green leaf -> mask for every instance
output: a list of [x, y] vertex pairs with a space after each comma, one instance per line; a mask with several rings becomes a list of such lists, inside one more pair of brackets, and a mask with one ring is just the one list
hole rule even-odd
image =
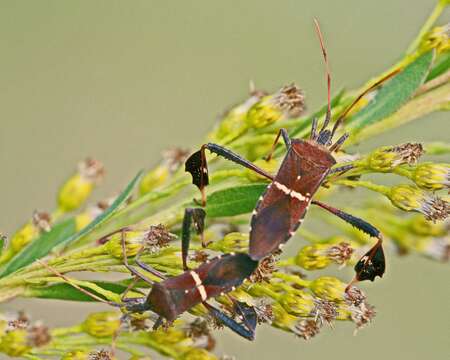
[[79, 240], [86, 236], [100, 225], [109, 219], [124, 202], [126, 202], [142, 175], [143, 171], [140, 171], [135, 177], [127, 186], [123, 192], [118, 196], [108, 209], [98, 216], [88, 225], [77, 233], [61, 242], [61, 243], [57, 245], [66, 246]]
[[51, 230], [40, 235], [40, 236], [25, 247], [10, 261], [2, 272], [0, 277], [3, 277], [22, 268], [47, 255], [56, 245], [76, 232], [75, 218], [70, 218], [53, 226]]
[[407, 66], [397, 75], [393, 78], [380, 89], [373, 100], [364, 108], [351, 119], [351, 127], [356, 131], [383, 119], [395, 112], [412, 97], [421, 84], [422, 85], [431, 67], [434, 57], [434, 51], [429, 51], [420, 56]]
[[92, 231], [101, 224], [110, 218], [118, 208], [121, 205], [127, 200], [140, 178], [142, 173], [141, 170], [136, 176], [127, 186], [123, 192], [119, 195], [110, 207], [97, 217], [88, 225], [76, 234], [75, 220], [72, 218], [55, 225], [50, 232], [43, 234], [19, 252], [7, 265], [5, 269], [0, 276], [3, 277], [12, 273], [30, 264], [36, 260], [47, 256], [49, 252], [59, 246], [63, 246], [77, 241]]
[[268, 184], [253, 184], [251, 185], [247, 185], [237, 186], [217, 191], [208, 196], [207, 206], [205, 210], [208, 217], [219, 217], [232, 216], [251, 212], [255, 207], [258, 199], [266, 188]]
[[433, 67], [429, 73], [427, 77], [426, 81], [429, 81], [437, 77], [446, 72], [450, 69], [450, 51], [448, 51], [438, 56]]
[[[75, 288], [71, 285], [67, 283], [60, 283], [45, 287], [34, 287], [27, 290], [25, 295], [28, 297], [32, 297], [48, 299], [54, 299], [76, 301], [96, 301], [96, 300]], [[93, 281], [93, 283], [102, 288], [109, 291], [119, 294], [123, 293], [126, 290], [127, 286], [122, 284], [104, 281]], [[103, 295], [97, 293], [91, 289], [85, 288], [85, 290], [91, 292], [100, 297]]]

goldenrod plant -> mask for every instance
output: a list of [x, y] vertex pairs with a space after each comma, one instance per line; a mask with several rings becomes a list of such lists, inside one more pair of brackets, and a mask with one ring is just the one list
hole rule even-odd
[[[143, 261], [169, 277], [182, 273], [179, 236], [182, 217], [186, 207], [197, 206], [199, 194], [184, 169], [184, 161], [192, 151], [174, 148], [165, 153], [161, 162], [154, 168], [138, 174], [118, 196], [96, 204], [88, 204], [89, 196], [103, 175], [103, 165], [92, 158], [81, 163], [77, 171], [59, 189], [54, 211], [36, 212], [8, 239], [1, 237], [3, 248], [0, 257], [0, 301], [5, 302], [18, 297], [80, 301], [106, 300], [121, 303], [121, 295], [130, 287], [129, 296], [142, 297], [149, 291], [150, 284], [135, 281], [124, 266], [119, 230], [124, 229], [128, 260], [131, 264], [138, 253]], [[401, 60], [383, 73], [366, 82], [360, 89], [338, 92], [331, 100], [334, 119], [340, 116], [357, 95], [390, 72], [400, 70], [395, 77], [363, 98], [347, 117], [343, 128], [352, 135], [337, 155], [339, 161], [354, 165], [351, 170], [331, 176], [317, 194], [319, 198], [331, 197], [337, 190], [351, 192], [353, 188], [365, 188], [373, 191], [375, 196], [361, 199], [359, 207], [345, 209], [370, 221], [381, 230], [389, 249], [387, 257], [414, 252], [438, 261], [447, 261], [450, 255], [449, 214], [450, 164], [443, 158], [450, 153], [450, 144], [413, 142], [377, 148], [359, 155], [357, 144], [368, 138], [381, 137], [386, 132], [434, 112], [448, 110], [450, 106], [450, 25], [434, 26], [435, 22], [449, 2], [441, 0]], [[323, 327], [343, 321], [351, 321], [359, 329], [370, 323], [375, 315], [375, 309], [356, 285], [344, 291], [350, 279], [336, 276], [317, 276], [315, 270], [330, 268], [329, 274], [338, 267], [352, 267], [374, 242], [366, 235], [335, 218], [325, 215], [322, 219], [334, 227], [338, 234], [324, 237], [312, 231], [306, 220], [298, 232], [297, 253], [292, 256], [275, 254], [263, 260], [256, 271], [243, 285], [232, 292], [233, 297], [255, 307], [260, 326], [272, 326], [306, 340], [317, 335]], [[53, 358], [70, 359], [114, 359], [118, 350], [127, 353], [132, 359], [147, 358], [154, 352], [173, 359], [216, 359], [212, 329], [220, 328], [221, 324], [211, 319], [203, 305], [198, 305], [171, 324], [165, 324], [156, 331], [151, 330], [156, 314], [125, 313], [114, 308], [107, 312], [87, 314], [84, 321], [67, 328], [48, 329], [43, 323], [32, 323], [26, 314], [3, 314], [0, 320], [0, 353], [31, 359]], [[280, 145], [271, 161], [264, 160], [279, 129], [286, 128], [291, 137], [302, 138], [308, 137], [313, 117], [324, 118], [326, 106], [305, 115], [305, 96], [297, 86], [290, 84], [273, 93], [252, 89], [249, 98], [230, 109], [203, 140], [216, 142], [233, 150], [270, 172], [276, 171], [284, 154]], [[209, 244], [205, 249], [195, 240], [190, 252], [189, 264], [192, 269], [217, 254], [248, 250], [248, 226], [250, 214], [267, 184], [266, 180], [219, 158], [208, 159], [212, 170], [207, 194], [205, 239]], [[79, 280], [70, 272], [119, 273], [128, 274], [128, 279], [120, 281]], [[231, 316], [236, 315], [228, 297], [222, 295], [214, 301]], [[398, 181], [390, 185], [378, 183], [373, 173], [394, 174]], [[421, 161], [424, 153], [437, 161]], [[160, 280], [151, 274], [145, 275], [153, 281]]]

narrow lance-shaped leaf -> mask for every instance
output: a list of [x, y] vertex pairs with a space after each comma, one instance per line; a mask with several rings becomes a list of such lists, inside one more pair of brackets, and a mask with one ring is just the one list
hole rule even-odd
[[88, 225], [80, 231], [72, 236], [66, 239], [57, 245], [66, 246], [79, 240], [84, 237], [91, 232], [101, 224], [110, 218], [118, 209], [122, 204], [126, 202], [136, 185], [139, 181], [141, 177], [143, 172], [141, 170], [135, 177], [127, 186], [123, 192], [117, 197], [110, 207], [106, 209], [103, 213], [98, 216]]
[[426, 78], [430, 70], [434, 57], [435, 52], [432, 50], [420, 56], [407, 66], [403, 70], [380, 89], [373, 100], [364, 108], [353, 117], [350, 121], [351, 125], [346, 128], [353, 128], [353, 136], [358, 130], [382, 120], [396, 111], [410, 99]]
[[252, 211], [257, 203], [258, 199], [266, 188], [268, 184], [254, 184], [248, 185], [238, 186], [217, 191], [209, 195], [206, 210], [207, 217], [220, 217], [231, 216], [248, 213]]
[[59, 243], [72, 235], [76, 232], [76, 226], [74, 218], [70, 218], [53, 226], [51, 230], [42, 234], [19, 252], [6, 266], [6, 268], [1, 273], [0, 277], [3, 277], [20, 269], [45, 256]]
[[[96, 300], [67, 283], [60, 283], [45, 287], [32, 287], [26, 291], [25, 296], [30, 297], [75, 301], [98, 301]], [[123, 293], [126, 290], [127, 286], [119, 283], [108, 282], [104, 281], [93, 281], [94, 284], [106, 290], [119, 294]], [[93, 292], [93, 290], [85, 288], [88, 292]], [[94, 294], [101, 297], [101, 294], [94, 293]]]
[[76, 234], [75, 220], [72, 218], [55, 225], [50, 232], [43, 234], [19, 252], [7, 265], [0, 277], [3, 277], [24, 267], [32, 263], [36, 260], [47, 256], [49, 252], [59, 246], [67, 245], [80, 239], [89, 233], [112, 216], [115, 211], [127, 200], [142, 175], [142, 170], [127, 186], [123, 192], [119, 195], [110, 207], [97, 217], [88, 225]]

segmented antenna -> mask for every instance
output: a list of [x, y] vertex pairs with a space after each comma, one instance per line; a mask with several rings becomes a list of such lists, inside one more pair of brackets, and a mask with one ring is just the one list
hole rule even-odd
[[326, 128], [331, 118], [331, 75], [329, 67], [328, 58], [326, 49], [324, 45], [323, 37], [321, 32], [319, 24], [316, 18], [314, 18], [314, 22], [316, 29], [317, 34], [319, 38], [321, 48], [326, 68], [327, 84], [327, 106], [328, 104], [326, 116], [322, 127], [320, 131], [321, 132]]
[[332, 135], [330, 136], [333, 136], [335, 132], [340, 125], [351, 110], [365, 95], [382, 84], [383, 83], [391, 78], [397, 74], [402, 70], [400, 69], [396, 69], [379, 80], [372, 85], [361, 93], [351, 104], [339, 117], [335, 123], [332, 130]]
[[105, 300], [91, 292], [83, 288], [75, 283], [70, 279], [56, 270], [56, 269], [52, 267], [45, 262], [40, 260], [36, 261], [41, 264], [43, 266], [49, 271], [58, 277], [59, 277], [76, 289], [88, 296], [100, 302], [113, 306], [117, 307], [121, 307], [122, 306], [118, 303], [114, 302]]

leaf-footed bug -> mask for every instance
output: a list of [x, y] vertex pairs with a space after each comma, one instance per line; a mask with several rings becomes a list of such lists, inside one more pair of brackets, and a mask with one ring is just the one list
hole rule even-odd
[[331, 78], [326, 51], [318, 22], [314, 21], [326, 67], [328, 108], [321, 129], [317, 130], [318, 120], [313, 118], [310, 139], [291, 139], [286, 129], [280, 129], [269, 154], [266, 160], [270, 160], [280, 137], [283, 138], [287, 152], [276, 175], [272, 175], [232, 151], [214, 143], [204, 144], [201, 149], [190, 156], [185, 163], [185, 170], [191, 173], [194, 184], [200, 189], [202, 196], [202, 205], [206, 205], [205, 188], [209, 183], [205, 149], [260, 174], [271, 181], [257, 203], [251, 217], [249, 254], [252, 260], [258, 261], [280, 248], [295, 232], [302, 222], [310, 204], [317, 205], [342, 219], [372, 237], [377, 238], [377, 242], [357, 263], [355, 267], [356, 275], [347, 288], [356, 281], [369, 280], [373, 281], [376, 276], [382, 277], [385, 270], [385, 260], [382, 245], [382, 234], [374, 226], [361, 219], [318, 201], [311, 199], [330, 174], [343, 173], [351, 169], [351, 165], [345, 164], [335, 167], [336, 163], [332, 153], [338, 150], [349, 136], [346, 132], [333, 144], [333, 137], [348, 113], [362, 97], [398, 73], [398, 69], [387, 75], [360, 94], [335, 122], [331, 130], [327, 128], [331, 119]]
[[[122, 234], [122, 246], [124, 265], [134, 276], [134, 280], [121, 296], [122, 303], [107, 301], [81, 287], [59, 272], [45, 263], [41, 262], [46, 268], [82, 292], [98, 301], [124, 309], [126, 313], [140, 313], [151, 310], [159, 316], [153, 327], [154, 331], [162, 324], [164, 318], [169, 325], [181, 314], [202, 303], [213, 317], [239, 335], [249, 340], [253, 340], [257, 321], [257, 314], [253, 307], [228, 296], [233, 305], [233, 310], [240, 320], [238, 322], [206, 301], [209, 299], [225, 295], [239, 286], [254, 272], [258, 265], [258, 261], [253, 260], [246, 253], [235, 253], [225, 254], [206, 261], [195, 269], [189, 269], [187, 265], [187, 258], [190, 239], [190, 229], [193, 217], [195, 228], [199, 234], [203, 231], [204, 210], [200, 209], [186, 209], [182, 229], [182, 258], [184, 272], [179, 275], [171, 277], [166, 277], [155, 269], [139, 260], [140, 252], [136, 256], [135, 263], [142, 269], [161, 279], [160, 283], [153, 281], [129, 264], [127, 257], [124, 230], [119, 230]], [[126, 295], [139, 279], [153, 286], [148, 295], [144, 297], [127, 298]]]

